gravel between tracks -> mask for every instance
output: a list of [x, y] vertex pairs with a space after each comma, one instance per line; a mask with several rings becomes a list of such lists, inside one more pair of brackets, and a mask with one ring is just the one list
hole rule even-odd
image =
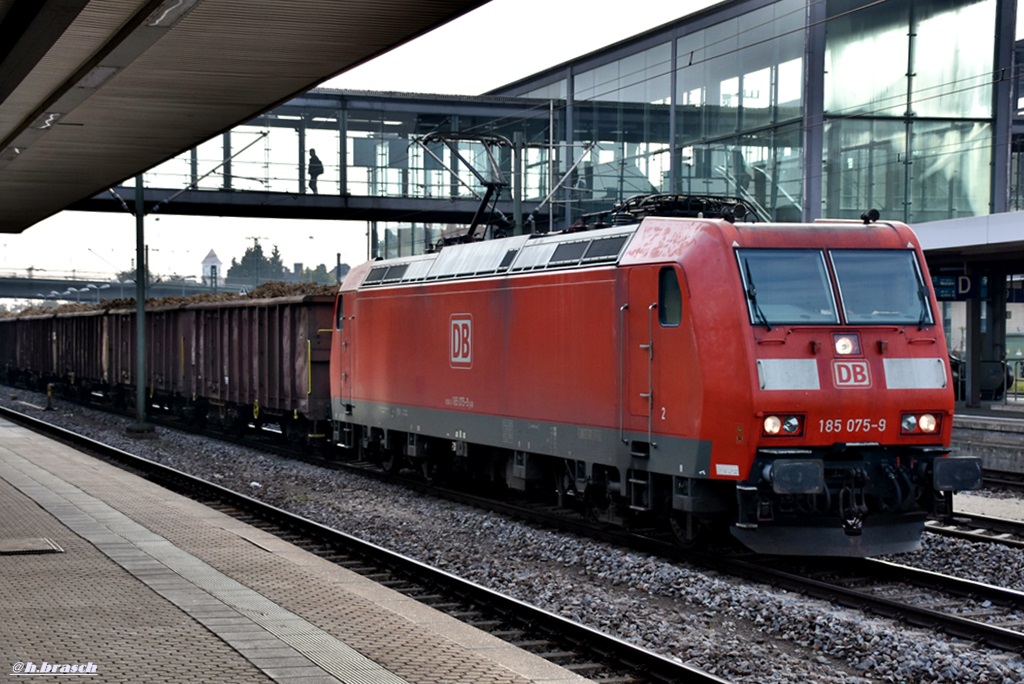
[[[603, 544], [533, 527], [467, 507], [433, 499], [355, 475], [276, 458], [217, 441], [157, 429], [158, 439], [136, 441], [125, 434], [129, 420], [57, 401], [57, 410], [42, 415], [25, 404], [44, 405], [45, 396], [3, 387], [0, 404], [39, 416], [76, 432], [210, 480], [439, 567], [499, 591], [699, 667], [735, 682], [813, 682], [822, 684], [868, 682], [1024, 682], [1024, 662], [1019, 655], [1003, 653], [793, 594]], [[893, 560], [1024, 590], [1024, 553], [992, 544], [983, 546], [926, 535], [923, 551]]]

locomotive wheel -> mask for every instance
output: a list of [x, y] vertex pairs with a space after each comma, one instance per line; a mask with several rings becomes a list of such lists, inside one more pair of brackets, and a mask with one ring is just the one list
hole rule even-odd
[[390, 474], [396, 474], [400, 468], [400, 456], [390, 449], [382, 449], [380, 464], [385, 473]]
[[427, 457], [421, 464], [421, 472], [424, 480], [429, 483], [435, 483], [437, 480], [439, 472], [439, 467], [435, 460]]
[[439, 484], [445, 480], [447, 470], [446, 463], [440, 459], [433, 457], [429, 457], [423, 460], [421, 467], [422, 476], [427, 483], [434, 484]]
[[691, 513], [685, 513], [673, 510], [669, 516], [669, 526], [675, 543], [683, 549], [695, 549], [706, 543], [708, 535], [707, 524], [695, 515]]

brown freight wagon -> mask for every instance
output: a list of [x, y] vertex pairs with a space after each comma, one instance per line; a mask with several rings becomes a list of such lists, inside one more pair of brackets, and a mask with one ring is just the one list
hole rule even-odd
[[[330, 343], [334, 298], [323, 294], [263, 299], [179, 304], [147, 309], [146, 368], [149, 403], [201, 422], [212, 422], [228, 428], [243, 428], [250, 423], [276, 423], [292, 440], [321, 435], [328, 427], [319, 423], [330, 420], [329, 379]], [[113, 356], [112, 369], [127, 389], [135, 387], [134, 312], [130, 311], [111, 312], [108, 328]]]
[[102, 349], [102, 342], [105, 319], [102, 311], [82, 311], [60, 314], [41, 314], [0, 319], [0, 367], [7, 382], [22, 385], [42, 391], [50, 384], [56, 385], [64, 396], [86, 399], [93, 390], [102, 390], [108, 381]]
[[38, 390], [44, 390], [47, 384], [57, 376], [58, 368], [54, 338], [55, 316], [47, 314], [20, 318], [0, 318], [0, 371], [5, 382], [16, 385], [21, 385]]
[[[329, 364], [334, 297], [322, 295], [156, 305], [146, 309], [146, 401], [151, 410], [165, 409], [199, 422], [212, 422], [228, 428], [244, 429], [248, 424], [277, 424], [290, 440], [320, 439], [327, 434], [330, 417]], [[32, 378], [39, 389], [53, 381], [84, 399], [93, 394], [108, 396], [116, 405], [129, 406], [134, 403], [136, 383], [135, 310], [125, 309], [0, 319], [0, 368], [14, 380]]]

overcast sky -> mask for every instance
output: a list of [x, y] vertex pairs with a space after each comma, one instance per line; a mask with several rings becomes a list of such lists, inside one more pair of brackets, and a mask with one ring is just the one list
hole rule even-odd
[[[591, 0], [493, 0], [481, 8], [348, 73], [326, 81], [323, 85], [336, 88], [476, 95], [660, 25], [713, 4], [710, 0], [631, 0], [627, 9], [609, 13], [607, 5]], [[240, 258], [255, 236], [268, 252], [276, 243], [288, 268], [298, 261], [310, 268], [323, 263], [332, 268], [340, 251], [343, 261], [354, 265], [366, 259], [366, 222], [286, 221], [149, 215], [145, 227], [152, 271], [159, 274], [200, 275], [200, 262], [213, 249], [227, 268], [232, 258]], [[18, 235], [0, 234], [0, 276], [34, 267], [41, 278], [52, 272], [107, 273], [130, 268], [135, 254], [135, 220], [129, 213], [62, 212]]]

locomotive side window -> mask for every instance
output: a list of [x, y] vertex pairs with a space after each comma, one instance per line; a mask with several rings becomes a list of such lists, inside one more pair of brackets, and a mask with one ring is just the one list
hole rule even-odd
[[677, 275], [672, 267], [661, 268], [659, 275], [659, 299], [658, 310], [660, 323], [664, 326], [677, 326], [681, 323], [682, 311], [682, 300], [680, 287]]
[[928, 290], [924, 283], [914, 250], [833, 250], [830, 255], [839, 286], [839, 293], [845, 319], [848, 324], [932, 324], [932, 314], [928, 299]]
[[838, 313], [823, 254], [820, 250], [744, 249], [736, 251], [751, 323], [769, 328], [775, 324], [839, 324]]
[[343, 307], [344, 300], [343, 296], [338, 296], [336, 303], [336, 329], [339, 331], [343, 330], [344, 324], [344, 305]]

